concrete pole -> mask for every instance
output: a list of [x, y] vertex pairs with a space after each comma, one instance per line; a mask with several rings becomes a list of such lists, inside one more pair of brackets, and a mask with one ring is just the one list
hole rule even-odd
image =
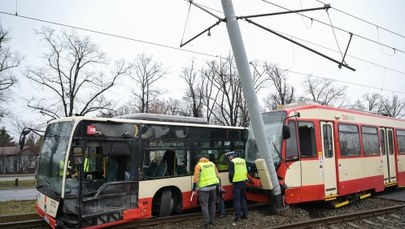
[[[242, 86], [244, 97], [246, 101], [253, 131], [255, 136], [258, 149], [261, 152], [270, 152], [266, 134], [264, 130], [264, 125], [257, 96], [255, 90], [244, 45], [238, 22], [233, 7], [232, 0], [221, 0], [226, 20], [226, 24], [230, 41], [235, 58], [236, 63]], [[282, 198], [281, 190], [275, 169], [272, 156], [268, 153], [264, 154], [268, 157], [263, 159], [265, 159], [273, 187], [273, 195], [275, 199], [276, 208], [279, 208], [280, 200], [276, 200], [278, 198]]]

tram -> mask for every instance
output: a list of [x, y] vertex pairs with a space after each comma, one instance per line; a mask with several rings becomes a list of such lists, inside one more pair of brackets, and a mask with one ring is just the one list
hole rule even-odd
[[[356, 110], [342, 109], [311, 103], [298, 103], [281, 107], [278, 110], [262, 114], [270, 150], [269, 155], [272, 157], [284, 198], [285, 204], [295, 204], [314, 201], [330, 201], [334, 207], [340, 207], [348, 204], [352, 200], [366, 198], [374, 192], [384, 191], [388, 187], [405, 187], [405, 120], [375, 114]], [[253, 131], [249, 131], [249, 135], [246, 143], [245, 158], [252, 168], [249, 173], [248, 192], [247, 199], [271, 204], [271, 197], [267, 178], [260, 175], [256, 165], [268, 155], [262, 152], [258, 152]], [[283, 130], [286, 126], [289, 131], [290, 138], [283, 139]]]
[[[139, 114], [117, 118], [94, 118], [74, 116], [57, 119], [48, 123], [43, 139], [36, 176], [37, 186], [36, 211], [53, 228], [102, 228], [146, 218], [168, 216], [198, 206], [197, 198], [191, 198], [193, 183], [193, 169], [201, 155], [205, 155], [218, 166], [223, 186], [226, 190], [233, 188], [228, 181], [228, 160], [223, 155], [227, 152], [233, 150], [244, 153], [247, 129], [238, 127], [212, 126], [197, 118], [146, 114]], [[224, 199], [231, 200], [231, 192], [226, 192]]]

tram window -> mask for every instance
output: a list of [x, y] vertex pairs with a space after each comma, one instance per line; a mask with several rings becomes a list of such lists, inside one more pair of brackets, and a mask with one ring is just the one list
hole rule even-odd
[[398, 148], [399, 154], [404, 155], [405, 155], [405, 130], [398, 130], [397, 133], [398, 144]]
[[362, 139], [364, 154], [367, 155], [379, 155], [378, 133], [376, 127], [370, 127], [362, 126]]
[[296, 128], [295, 121], [290, 121], [288, 125], [289, 125], [290, 131], [290, 137], [291, 138], [287, 139], [286, 153], [286, 159], [287, 161], [294, 160], [298, 159], [298, 149], [296, 135]]
[[324, 139], [323, 137], [324, 147], [324, 153], [326, 158], [331, 158], [334, 156], [333, 153], [333, 147], [332, 130], [331, 125], [325, 125], [327, 124], [323, 125], [323, 133]]
[[315, 157], [316, 155], [315, 139], [314, 126], [312, 122], [299, 122], [298, 132], [299, 136], [300, 149], [301, 153], [301, 157], [306, 157], [304, 158], [311, 157]]
[[357, 125], [339, 124], [339, 132], [340, 148], [340, 152], [342, 156], [360, 156], [360, 150], [359, 133]]
[[385, 131], [382, 129], [380, 129], [380, 143], [381, 147], [382, 155], [386, 155], [386, 150], [385, 135]]
[[394, 151], [393, 153], [393, 134], [392, 130], [388, 130], [387, 132], [388, 136], [388, 149], [389, 147], [388, 151], [390, 155], [393, 155]]

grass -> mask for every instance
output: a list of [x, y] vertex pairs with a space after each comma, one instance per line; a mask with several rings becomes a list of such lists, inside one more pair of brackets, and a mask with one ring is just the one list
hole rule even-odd
[[3, 189], [7, 189], [19, 187], [17, 188], [31, 188], [36, 186], [36, 181], [34, 180], [19, 180], [18, 182], [18, 186], [15, 185], [15, 180], [8, 181], [8, 180], [6, 181], [0, 181], [0, 190]]
[[0, 207], [0, 216], [9, 215], [18, 215], [23, 214], [36, 213], [35, 208], [35, 200], [23, 200], [19, 201], [13, 200], [14, 201], [9, 201], [1, 202]]
[[[13, 201], [8, 201], [0, 202], [0, 216], [9, 215], [18, 215], [23, 214], [36, 213], [35, 208], [35, 200], [11, 200]], [[32, 188], [36, 186], [36, 181], [34, 180], [19, 180], [18, 182], [18, 186], [15, 186], [15, 180], [10, 180], [12, 181], [0, 181], [0, 190], [10, 189], [15, 188]]]

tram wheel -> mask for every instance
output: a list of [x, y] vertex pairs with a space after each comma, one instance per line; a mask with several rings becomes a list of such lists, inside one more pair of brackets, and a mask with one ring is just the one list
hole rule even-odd
[[160, 206], [159, 217], [163, 217], [170, 216], [170, 214], [172, 211], [173, 207], [173, 203], [172, 194], [171, 190], [167, 189], [166, 189], [162, 191], [161, 201]]

